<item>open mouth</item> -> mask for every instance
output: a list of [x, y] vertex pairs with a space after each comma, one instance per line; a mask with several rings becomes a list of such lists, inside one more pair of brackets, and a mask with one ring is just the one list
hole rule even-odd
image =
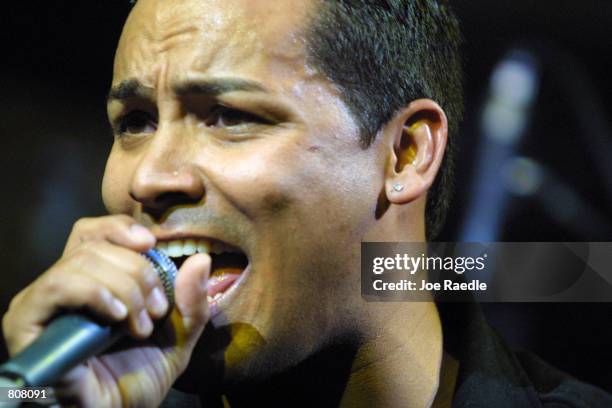
[[188, 257], [197, 253], [205, 253], [210, 255], [212, 260], [211, 272], [207, 284], [207, 298], [209, 305], [214, 309], [224, 296], [230, 292], [230, 288], [234, 286], [247, 268], [249, 264], [249, 260], [244, 252], [238, 248], [217, 240], [197, 238], [199, 239], [184, 239], [158, 242], [155, 247], [170, 257], [179, 269]]

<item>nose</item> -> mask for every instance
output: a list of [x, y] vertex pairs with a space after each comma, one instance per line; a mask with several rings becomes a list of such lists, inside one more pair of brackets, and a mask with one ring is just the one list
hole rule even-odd
[[130, 186], [130, 195], [132, 199], [142, 204], [142, 211], [157, 219], [161, 217], [172, 208], [181, 205], [198, 203], [204, 198], [205, 192], [204, 183], [200, 174], [195, 165], [191, 163], [187, 147], [180, 148], [181, 141], [175, 140], [159, 140], [156, 134], [155, 139], [150, 142], [133, 175]]

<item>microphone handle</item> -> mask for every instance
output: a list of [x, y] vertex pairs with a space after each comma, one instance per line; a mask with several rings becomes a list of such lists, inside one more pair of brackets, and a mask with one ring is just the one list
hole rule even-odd
[[51, 385], [72, 368], [110, 347], [123, 335], [123, 330], [117, 326], [106, 325], [98, 323], [84, 315], [74, 314], [67, 314], [54, 319], [34, 342], [20, 353], [0, 367], [0, 375], [21, 379], [28, 387], [41, 387]]
[[[21, 381], [25, 387], [40, 387], [51, 386], [72, 368], [105, 350], [111, 346], [125, 334], [125, 330], [121, 326], [101, 323], [83, 314], [69, 313], [57, 317], [48, 325], [43, 333], [29, 346], [0, 367], [0, 376]], [[152, 248], [143, 255], [152, 263], [159, 274], [171, 307], [173, 303], [173, 285], [177, 270], [173, 262], [163, 253]]]

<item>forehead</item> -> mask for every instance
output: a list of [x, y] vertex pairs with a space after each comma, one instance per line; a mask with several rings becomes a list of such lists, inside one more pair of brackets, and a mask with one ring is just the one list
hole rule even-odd
[[280, 1], [276, 0], [138, 0], [125, 25], [117, 51], [114, 70], [114, 83], [135, 76], [152, 87], [158, 84], [161, 75], [169, 77], [181, 77], [200, 74], [225, 76], [234, 75], [277, 78], [282, 80], [291, 71], [303, 71], [306, 67], [303, 33], [314, 2], [307, 0]]

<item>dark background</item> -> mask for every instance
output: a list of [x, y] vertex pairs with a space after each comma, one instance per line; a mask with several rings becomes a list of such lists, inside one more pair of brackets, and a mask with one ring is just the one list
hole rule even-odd
[[[458, 142], [456, 194], [449, 220], [439, 240], [453, 241], [471, 238], [461, 230], [467, 215], [474, 212], [472, 204], [479, 201], [471, 182], [484, 177], [475, 164], [482, 159], [485, 136], [480, 127], [483, 105], [489, 101], [489, 79], [499, 60], [513, 47], [522, 47], [538, 61], [538, 95], [528, 113], [531, 120], [513, 154], [533, 159], [556, 181], [536, 195], [521, 197], [509, 193], [504, 195], [505, 207], [498, 212], [501, 228], [493, 238], [500, 241], [610, 241], [612, 173], [605, 170], [612, 161], [610, 122], [612, 115], [612, 3], [608, 0], [571, 1], [551, 0], [453, 0], [466, 38], [464, 49], [466, 74], [466, 116]], [[105, 98], [111, 78], [114, 49], [130, 5], [124, 0], [97, 2], [52, 2], [38, 7], [32, 2], [8, 2], [0, 18], [4, 32], [0, 70], [0, 115], [2, 196], [0, 226], [0, 257], [2, 264], [0, 310], [6, 310], [11, 297], [58, 258], [72, 223], [80, 217], [104, 214], [99, 191], [105, 160], [112, 141], [105, 114]], [[555, 365], [583, 379], [612, 391], [612, 376], [608, 367], [612, 359], [612, 307], [608, 304], [491, 304], [483, 306], [491, 321], [515, 347], [529, 349]]]

